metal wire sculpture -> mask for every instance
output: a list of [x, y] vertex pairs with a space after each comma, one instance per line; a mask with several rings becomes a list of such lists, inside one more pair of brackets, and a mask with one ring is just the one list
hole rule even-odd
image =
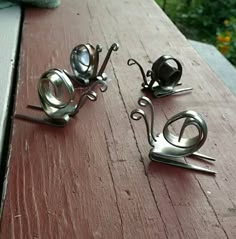
[[[215, 161], [215, 159], [206, 155], [201, 154], [197, 152], [203, 145], [207, 137], [207, 124], [199, 113], [191, 110], [184, 111], [177, 114], [172, 117], [168, 120], [164, 126], [163, 131], [155, 136], [153, 129], [154, 119], [154, 111], [152, 103], [149, 98], [144, 96], [138, 99], [138, 104], [143, 107], [149, 107], [151, 112], [151, 123], [150, 126], [147, 117], [145, 113], [142, 109], [136, 109], [131, 112], [131, 118], [134, 120], [139, 120], [142, 118], [144, 119], [149, 143], [152, 148], [149, 153], [149, 158], [153, 161], [171, 165], [188, 169], [200, 171], [211, 174], [215, 174], [216, 172], [205, 168], [179, 161], [182, 158], [188, 156], [193, 156], [202, 159], [213, 161]], [[185, 119], [183, 124], [181, 128], [179, 136], [174, 135], [169, 128], [172, 124], [181, 119]], [[188, 126], [192, 126], [196, 127], [198, 134], [191, 138], [183, 138], [184, 132]]]
[[85, 86], [87, 85], [92, 81], [96, 80], [96, 76], [101, 76], [104, 72], [111, 55], [113, 51], [117, 51], [119, 49], [119, 45], [117, 43], [113, 43], [109, 49], [99, 71], [98, 72], [99, 59], [99, 55], [102, 50], [102, 48], [99, 44], [95, 47], [88, 43], [86, 44], [81, 44], [75, 47], [74, 48], [71, 53], [70, 58], [70, 62], [74, 75], [70, 75], [70, 79], [71, 78], [81, 86]]
[[43, 111], [46, 115], [46, 117], [38, 118], [26, 115], [18, 114], [15, 115], [15, 118], [32, 122], [37, 123], [46, 124], [52, 126], [59, 127], [63, 127], [68, 123], [70, 118], [75, 116], [83, 106], [87, 99], [92, 101], [96, 101], [97, 95], [93, 90], [96, 85], [100, 85], [100, 91], [105, 92], [108, 87], [101, 75], [96, 77], [97, 80], [90, 86], [88, 90], [83, 93], [77, 103], [74, 101], [75, 95], [75, 90], [71, 81], [67, 74], [63, 70], [59, 69], [51, 69], [44, 73], [39, 80], [38, 85], [38, 93], [39, 99], [41, 106], [28, 105], [27, 107], [32, 109], [37, 110]]
[[[163, 55], [154, 62], [152, 66], [152, 69], [147, 71], [146, 75], [141, 65], [134, 59], [130, 58], [127, 63], [129, 66], [133, 65], [137, 65], [139, 68], [144, 81], [142, 84], [143, 89], [145, 89], [150, 90], [153, 94], [154, 97], [158, 98], [175, 94], [183, 92], [188, 92], [192, 90], [192, 88], [188, 88], [176, 89], [176, 85], [177, 86], [181, 85], [180, 81], [182, 74], [182, 66], [179, 61], [171, 56]], [[176, 66], [173, 66], [171, 63], [172, 60], [174, 62]], [[147, 77], [151, 77], [150, 81], [147, 80]]]

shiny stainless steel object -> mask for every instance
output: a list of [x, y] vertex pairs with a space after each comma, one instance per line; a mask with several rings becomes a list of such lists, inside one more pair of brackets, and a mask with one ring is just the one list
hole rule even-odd
[[[163, 55], [154, 62], [150, 71], [149, 69], [145, 75], [145, 73], [141, 65], [134, 59], [130, 58], [127, 63], [129, 66], [134, 65], [136, 64], [139, 68], [144, 82], [142, 83], [142, 87], [149, 90], [153, 93], [154, 97], [158, 98], [167, 96], [180, 93], [181, 92], [188, 92], [192, 90], [192, 88], [186, 88], [178, 89], [174, 88], [182, 84], [179, 82], [182, 75], [182, 66], [178, 60], [170, 56], [164, 55]], [[171, 63], [172, 60], [174, 62], [176, 66], [173, 66]], [[150, 81], [147, 80], [147, 77], [151, 77]]]
[[86, 101], [88, 99], [92, 101], [96, 101], [97, 95], [93, 90], [96, 85], [100, 85], [100, 91], [104, 93], [107, 89], [107, 85], [104, 80], [103, 76], [98, 76], [96, 81], [91, 85], [87, 91], [82, 94], [77, 104], [74, 100], [75, 92], [73, 85], [65, 71], [58, 69], [51, 69], [43, 74], [39, 80], [38, 85], [38, 94], [41, 106], [28, 105], [28, 109], [29, 108], [42, 111], [48, 116], [43, 118], [38, 118], [30, 116], [18, 114], [15, 115], [15, 118], [32, 122], [45, 124], [58, 127], [62, 127], [66, 125], [71, 117], [75, 116], [79, 111]]
[[72, 51], [70, 57], [70, 62], [74, 75], [69, 76], [80, 85], [83, 86], [88, 84], [92, 81], [96, 79], [96, 76], [100, 76], [103, 74], [107, 64], [113, 51], [117, 51], [119, 49], [119, 45], [117, 43], [113, 43], [109, 49], [107, 54], [101, 67], [99, 71], [98, 72], [99, 58], [99, 54], [102, 50], [102, 48], [99, 44], [95, 47], [88, 43], [89, 44], [81, 44], [75, 47]]
[[[143, 107], [149, 106], [151, 110], [151, 124], [149, 127], [149, 123], [145, 112], [141, 109], [136, 109], [131, 112], [131, 118], [135, 120], [139, 120], [142, 118], [144, 119], [147, 131], [148, 141], [152, 148], [149, 154], [149, 158], [153, 161], [194, 170], [200, 171], [211, 174], [215, 174], [216, 172], [208, 169], [190, 164], [180, 160], [187, 156], [193, 156], [198, 158], [207, 160], [211, 161], [215, 161], [215, 159], [206, 155], [201, 154], [196, 152], [201, 148], [205, 141], [207, 137], [207, 127], [206, 123], [200, 114], [194, 111], [189, 110], [181, 112], [175, 115], [168, 120], [164, 126], [163, 131], [156, 136], [155, 135], [153, 130], [154, 116], [154, 112], [152, 103], [148, 97], [142, 96], [138, 101], [139, 105]], [[181, 128], [179, 136], [174, 135], [170, 130], [171, 125], [181, 119], [184, 119], [184, 122]], [[198, 134], [191, 138], [183, 138], [184, 132], [188, 126], [194, 126], [197, 130]]]

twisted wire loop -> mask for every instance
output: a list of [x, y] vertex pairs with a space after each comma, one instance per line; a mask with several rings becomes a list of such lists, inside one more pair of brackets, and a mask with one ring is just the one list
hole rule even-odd
[[143, 96], [139, 98], [138, 103], [141, 107], [149, 107], [151, 112], [151, 117], [150, 122], [151, 120], [150, 126], [147, 117], [145, 113], [142, 109], [136, 109], [132, 111], [130, 115], [133, 120], [139, 120], [142, 118], [144, 119], [146, 127], [147, 136], [149, 144], [153, 147], [156, 140], [153, 130], [154, 120], [154, 111], [152, 103], [150, 99], [144, 96]]
[[57, 69], [51, 69], [44, 73], [39, 80], [38, 85], [38, 93], [40, 101], [42, 108], [47, 115], [51, 118], [56, 119], [64, 119], [68, 120], [69, 116], [68, 117], [69, 113], [73, 111], [74, 107], [72, 103], [74, 99], [74, 88], [68, 76], [64, 72], [63, 70]]
[[101, 51], [102, 53], [102, 46], [99, 44], [97, 44], [96, 47], [96, 51], [100, 53]]
[[97, 80], [90, 86], [88, 90], [92, 91], [98, 84], [99, 86], [99, 88], [102, 93], [106, 91], [108, 88], [108, 86], [106, 82], [105, 82], [107, 78], [108, 77], [104, 74], [100, 75], [102, 76], [97, 76], [96, 78]]
[[88, 99], [92, 101], [96, 101], [97, 100], [97, 96], [96, 92], [88, 90], [89, 91], [84, 92], [81, 96], [77, 105], [76, 106], [74, 111], [70, 113], [70, 117], [71, 115], [72, 117], [76, 115], [83, 106], [87, 100]]
[[142, 86], [142, 87], [147, 88], [149, 87], [145, 73], [142, 67], [135, 59], [132, 58], [128, 59], [127, 64], [127, 65], [131, 66], [133, 65], [137, 65], [139, 67], [141, 74], [143, 78], [144, 83], [143, 81]]
[[150, 129], [148, 121], [146, 115], [144, 111], [140, 109], [136, 109], [132, 111], [130, 115], [130, 117], [134, 120], [140, 120], [142, 118], [144, 119], [146, 127], [147, 137], [149, 143], [153, 148], [154, 146], [152, 138], [153, 140], [153, 138], [150, 132]]
[[152, 70], [148, 70], [146, 74], [147, 77], [152, 77], [153, 75], [153, 71]]
[[101, 75], [100, 77], [97, 77], [97, 81], [96, 81], [91, 85], [87, 91], [82, 94], [77, 105], [75, 106], [75, 110], [69, 115], [72, 116], [72, 117], [76, 115], [83, 106], [87, 100], [88, 99], [92, 101], [96, 101], [97, 99], [97, 93], [94, 91], [93, 91], [96, 86], [99, 85], [99, 88], [102, 93], [106, 91], [108, 89], [108, 85], [106, 83], [103, 79]]
[[[183, 111], [170, 118], [166, 123], [163, 129], [163, 135], [166, 141], [172, 145], [177, 148], [180, 148], [181, 155], [177, 155], [180, 156], [186, 156], [191, 154], [197, 151], [204, 143], [207, 137], [207, 127], [206, 123], [202, 117], [201, 115], [194, 111]], [[173, 134], [169, 131], [169, 126], [180, 119], [185, 119], [185, 120], [181, 128], [179, 136], [177, 136]], [[183, 136], [185, 129], [189, 126], [193, 126], [197, 129], [198, 133], [196, 136], [189, 138], [183, 138]]]
[[151, 101], [148, 97], [143, 96], [139, 98], [138, 103], [139, 105], [143, 107], [147, 107], [147, 105], [150, 109], [151, 113], [151, 120], [150, 118], [151, 123], [150, 132], [152, 139], [152, 140], [156, 141], [154, 133], [154, 110], [153, 105]]
[[106, 67], [111, 55], [113, 51], [117, 51], [119, 49], [119, 45], [117, 43], [113, 43], [109, 49], [106, 56], [100, 69], [97, 75], [99, 76], [102, 75]]
[[114, 42], [111, 46], [111, 49], [114, 51], [118, 51], [119, 47], [119, 44], [115, 43]]

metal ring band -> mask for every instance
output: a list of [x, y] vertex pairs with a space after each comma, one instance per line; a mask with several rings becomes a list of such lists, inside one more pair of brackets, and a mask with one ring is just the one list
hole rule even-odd
[[[207, 125], [201, 115], [194, 111], [185, 111], [177, 114], [169, 119], [166, 123], [163, 129], [163, 135], [166, 141], [175, 147], [185, 149], [183, 154], [188, 154], [197, 151], [204, 143], [207, 137]], [[182, 119], [185, 118], [184, 124], [183, 125], [181, 129], [179, 137], [173, 134], [169, 131], [169, 126], [173, 123], [178, 120]], [[198, 135], [194, 137], [190, 138], [182, 138], [184, 131], [186, 127], [190, 126], [191, 125], [192, 125], [196, 127], [198, 131]]]
[[[45, 112], [49, 117], [54, 118], [64, 118], [66, 114], [68, 114], [69, 111], [73, 110], [71, 104], [74, 98], [74, 88], [70, 80], [63, 70], [57, 69], [50, 69], [50, 70], [44, 73], [41, 77], [38, 84], [38, 92], [42, 107]], [[67, 94], [66, 97], [66, 101], [63, 101], [58, 98], [62, 95], [65, 96], [65, 92]], [[53, 92], [52, 93], [52, 89], [50, 86], [54, 87], [53, 88]]]
[[[165, 55], [162, 56], [153, 64], [152, 71], [156, 72], [155, 73], [160, 86], [162, 86], [162, 83], [160, 79], [160, 71], [164, 64], [168, 61], [173, 60], [177, 65], [178, 71], [180, 72], [180, 76], [182, 75], [182, 66], [179, 61], [175, 58], [171, 56]], [[174, 86], [172, 87], [176, 86], [180, 79], [180, 77], [176, 77], [177, 78], [172, 79], [172, 81], [171, 81], [169, 86]], [[160, 62], [162, 63], [158, 64], [158, 68], [156, 69], [154, 69], [154, 67], [156, 62]]]
[[[90, 44], [80, 44], [73, 49], [70, 56], [70, 61], [71, 67], [76, 77], [85, 78], [89, 78], [94, 75], [94, 71], [96, 71], [98, 63], [97, 50]], [[80, 61], [79, 64], [83, 65], [86, 69], [82, 70], [78, 68], [83, 68], [80, 66], [78, 66], [78, 61], [84, 53], [86, 58], [87, 57], [88, 58], [84, 60], [89, 62], [87, 63], [89, 64], [82, 64], [84, 63]], [[85, 51], [85, 52], [82, 51], [86, 50]]]

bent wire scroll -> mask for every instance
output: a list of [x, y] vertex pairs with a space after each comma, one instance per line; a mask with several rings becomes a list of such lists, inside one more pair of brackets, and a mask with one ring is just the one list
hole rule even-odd
[[75, 116], [79, 111], [86, 101], [88, 99], [92, 101], [96, 101], [97, 95], [93, 90], [96, 85], [100, 85], [100, 91], [105, 92], [108, 88], [102, 77], [103, 76], [98, 76], [96, 81], [91, 85], [87, 91], [82, 94], [77, 104], [74, 101], [75, 91], [72, 83], [67, 75], [63, 70], [57, 69], [51, 69], [44, 73], [39, 80], [38, 85], [38, 94], [41, 106], [28, 105], [27, 107], [36, 110], [43, 111], [47, 117], [39, 118], [26, 115], [18, 114], [15, 115], [15, 118], [36, 123], [39, 123], [57, 127], [64, 127], [68, 123], [70, 118]]
[[[216, 174], [216, 172], [205, 168], [183, 162], [180, 161], [181, 158], [188, 156], [194, 156], [200, 159], [203, 159], [211, 161], [215, 161], [215, 159], [206, 155], [200, 154], [198, 151], [204, 143], [207, 137], [207, 127], [206, 123], [200, 114], [194, 111], [189, 110], [181, 112], [175, 115], [168, 120], [164, 126], [163, 131], [155, 137], [153, 130], [154, 114], [153, 107], [152, 103], [149, 98], [144, 96], [139, 98], [138, 102], [140, 106], [145, 107], [149, 106], [151, 110], [151, 125], [150, 127], [145, 112], [141, 109], [136, 109], [132, 111], [130, 116], [134, 120], [139, 120], [143, 118], [145, 122], [148, 140], [148, 141], [152, 148], [149, 153], [149, 158], [153, 161], [193, 170], [200, 171], [211, 174]], [[172, 124], [181, 119], [185, 119], [183, 124], [181, 128], [179, 136], [172, 134], [169, 128]], [[199, 134], [191, 138], [183, 138], [184, 130], [189, 126], [195, 126]]]
[[[137, 65], [140, 70], [143, 80], [143, 81], [142, 85], [143, 89], [147, 89], [153, 92], [154, 97], [158, 98], [175, 94], [183, 92], [188, 92], [192, 90], [192, 88], [188, 88], [176, 89], [176, 86], [178, 86], [182, 84], [179, 82], [182, 75], [182, 66], [179, 61], [171, 56], [163, 55], [154, 62], [150, 71], [149, 69], [145, 75], [145, 73], [141, 65], [134, 59], [130, 58], [127, 62], [129, 66], [133, 65]], [[173, 61], [176, 65], [176, 67], [171, 65], [170, 62]], [[150, 81], [147, 80], [147, 77], [151, 77]]]

